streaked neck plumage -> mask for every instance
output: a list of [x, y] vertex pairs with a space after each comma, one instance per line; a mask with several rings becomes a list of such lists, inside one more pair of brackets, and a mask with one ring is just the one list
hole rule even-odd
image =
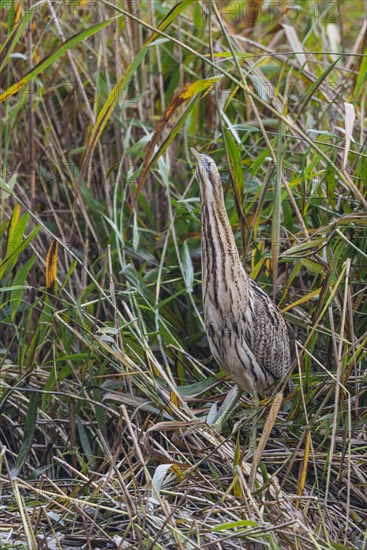
[[[218, 169], [212, 158], [207, 155], [201, 155], [198, 165], [198, 178], [200, 183], [202, 231], [202, 272], [204, 307], [206, 301], [206, 297], [210, 297], [215, 306], [222, 311], [227, 309], [239, 293], [239, 288], [247, 288], [248, 276], [242, 266], [226, 210], [225, 205], [221, 180]], [[241, 292], [243, 301], [248, 298]], [[229, 281], [235, 282], [235, 286], [229, 285]]]

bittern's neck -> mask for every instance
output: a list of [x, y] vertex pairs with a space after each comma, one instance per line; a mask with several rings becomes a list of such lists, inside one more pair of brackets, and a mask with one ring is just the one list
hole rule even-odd
[[202, 193], [202, 230], [203, 244], [205, 244], [207, 254], [214, 255], [218, 252], [222, 255], [232, 257], [232, 254], [238, 254], [233, 233], [230, 224], [226, 210], [222, 191], [220, 190], [211, 196], [209, 200], [206, 200]]
[[203, 290], [204, 296], [211, 287], [221, 290], [222, 294], [229, 292], [228, 281], [232, 281], [241, 279], [243, 285], [247, 280], [248, 276], [242, 266], [226, 210], [222, 190], [218, 189], [210, 198], [205, 197], [205, 193], [201, 193], [202, 213], [202, 256]]

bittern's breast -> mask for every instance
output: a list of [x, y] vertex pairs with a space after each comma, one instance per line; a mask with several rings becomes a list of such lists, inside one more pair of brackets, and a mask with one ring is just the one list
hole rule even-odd
[[[259, 352], [256, 342], [256, 338], [251, 328], [254, 324], [254, 319], [249, 307], [227, 311], [225, 316], [221, 316], [216, 308], [207, 303], [204, 312], [207, 336], [212, 354], [218, 364], [229, 376], [235, 382], [245, 391], [251, 393], [264, 391], [272, 385], [276, 379], [271, 369], [264, 368], [263, 363], [259, 362]], [[263, 352], [260, 356], [262, 358]]]

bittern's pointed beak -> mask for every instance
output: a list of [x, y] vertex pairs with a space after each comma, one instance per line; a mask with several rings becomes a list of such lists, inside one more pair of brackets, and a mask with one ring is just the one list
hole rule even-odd
[[196, 161], [200, 164], [202, 164], [202, 155], [192, 147], [190, 149]]

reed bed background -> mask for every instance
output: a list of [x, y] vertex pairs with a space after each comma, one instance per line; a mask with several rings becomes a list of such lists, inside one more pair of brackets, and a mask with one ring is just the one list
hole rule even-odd
[[[34, 2], [2, 0], [0, 33], [1, 199], [0, 327], [1, 495], [0, 518], [1, 548], [283, 548], [324, 549], [367, 548], [367, 398], [366, 394], [367, 176], [367, 6], [365, 0], [193, 1], [71, 0]], [[222, 169], [228, 211], [245, 268], [278, 303], [288, 321], [294, 349], [293, 394], [280, 409], [279, 394], [264, 398], [260, 410], [254, 411], [247, 395], [221, 436], [204, 422], [232, 387], [211, 358], [201, 316], [200, 203], [190, 146], [211, 154]], [[259, 446], [254, 457], [248, 431], [256, 414]]]

